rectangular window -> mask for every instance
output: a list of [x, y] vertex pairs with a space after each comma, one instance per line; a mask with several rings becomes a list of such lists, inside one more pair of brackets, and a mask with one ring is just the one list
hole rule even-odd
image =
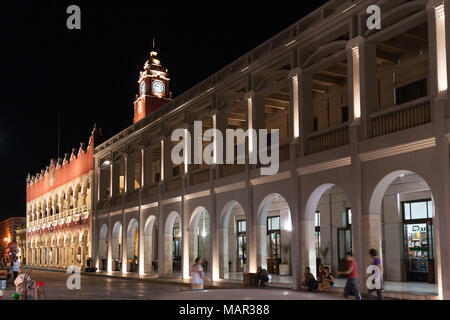
[[246, 232], [246, 220], [240, 220], [236, 223], [238, 223], [238, 233], [242, 233]]
[[418, 220], [429, 219], [433, 218], [433, 214], [432, 201], [430, 200], [425, 200], [421, 201], [403, 202], [403, 212], [404, 220]]
[[123, 193], [125, 188], [125, 179], [124, 179], [125, 177], [121, 175], [119, 178], [119, 189], [120, 193]]
[[316, 132], [318, 131], [318, 117], [314, 117], [313, 120], [313, 131]]
[[135, 190], [140, 189], [141, 185], [140, 186], [141, 176], [141, 162], [139, 161], [135, 163], [135, 167], [134, 174], [135, 172], [134, 186]]
[[318, 227], [320, 227], [320, 213], [319, 211], [315, 213], [315, 225], [316, 229]]
[[349, 121], [349, 110], [348, 106], [346, 106], [341, 108], [341, 122], [344, 123]]
[[420, 80], [401, 87], [395, 88], [395, 105], [399, 105], [424, 97], [428, 96], [427, 83], [427, 79], [422, 79]]
[[173, 167], [173, 177], [181, 176], [180, 175], [180, 171], [181, 173], [180, 166], [175, 166], [177, 167]]
[[273, 231], [280, 230], [280, 216], [276, 216], [278, 217], [269, 217], [268, 220], [268, 231]]

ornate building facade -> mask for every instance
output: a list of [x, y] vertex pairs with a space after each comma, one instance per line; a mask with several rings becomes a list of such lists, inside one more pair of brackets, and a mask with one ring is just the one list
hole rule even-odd
[[[174, 100], [156, 107], [143, 117], [139, 116], [147, 107], [139, 107], [140, 101], [156, 101], [165, 87], [149, 78], [142, 88], [142, 78], [135, 108], [135, 123], [95, 149], [94, 162], [95, 178], [94, 203], [93, 251], [98, 269], [110, 272], [168, 275], [189, 278], [194, 258], [200, 255], [207, 260], [207, 277], [214, 280], [240, 279], [243, 271], [255, 272], [258, 266], [263, 266], [276, 276], [272, 279], [299, 289], [305, 267], [310, 266], [314, 273], [319, 262], [331, 265], [333, 273], [342, 268], [346, 252], [353, 251], [358, 262], [362, 289], [371, 247], [377, 249], [382, 257], [386, 280], [408, 283], [426, 283], [436, 286], [436, 296], [450, 300], [450, 255], [450, 174], [449, 169], [450, 105], [447, 95], [449, 69], [450, 3], [446, 0], [400, 0], [356, 1], [332, 0]], [[264, 165], [185, 164], [177, 167], [170, 161], [172, 148], [171, 133], [178, 127], [192, 133], [194, 120], [203, 120], [204, 129], [280, 129], [279, 173], [273, 176], [261, 176], [259, 168]], [[367, 28], [367, 7], [376, 4], [382, 9], [382, 30]], [[256, 151], [246, 147], [247, 157]]]
[[93, 157], [95, 144], [99, 142], [101, 134], [95, 127], [86, 146], [83, 142], [79, 149], [73, 148], [71, 154], [65, 154], [64, 158], [55, 161], [51, 160], [50, 165], [34, 176], [27, 176], [27, 212], [26, 261], [28, 266], [43, 268], [66, 268], [71, 265], [76, 265], [82, 267], [86, 266], [88, 257], [92, 257], [91, 246], [92, 193], [93, 183]]

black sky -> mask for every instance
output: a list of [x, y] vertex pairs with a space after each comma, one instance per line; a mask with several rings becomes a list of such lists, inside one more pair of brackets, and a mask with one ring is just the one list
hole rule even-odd
[[[12, 216], [25, 216], [25, 179], [28, 172], [35, 174], [49, 164], [49, 159], [57, 157], [57, 118], [62, 117], [61, 154], [87, 141], [94, 124], [101, 126], [107, 138], [130, 126], [133, 116], [132, 105], [137, 89], [138, 75], [149, 55], [153, 38], [157, 38], [157, 46], [162, 62], [169, 70], [171, 80], [171, 90], [175, 97], [297, 21], [327, 1], [244, 2], [214, 1], [202, 3], [186, 2], [182, 5], [177, 2], [87, 1], [28, 1], [14, 0], [0, 6], [0, 168], [1, 172], [0, 195], [1, 200], [0, 219]], [[71, 31], [66, 28], [66, 8], [73, 3], [81, 7], [82, 30]]]

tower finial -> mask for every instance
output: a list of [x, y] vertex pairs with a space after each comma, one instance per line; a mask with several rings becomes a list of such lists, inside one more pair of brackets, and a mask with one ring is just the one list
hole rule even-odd
[[155, 38], [153, 38], [153, 50], [155, 50]]

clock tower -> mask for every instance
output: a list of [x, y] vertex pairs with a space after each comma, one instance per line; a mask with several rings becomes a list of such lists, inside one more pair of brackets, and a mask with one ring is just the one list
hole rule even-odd
[[143, 71], [140, 72], [139, 85], [139, 93], [135, 102], [134, 103], [134, 123], [136, 123], [160, 108], [164, 105], [171, 101], [170, 97], [168, 71], [164, 69], [158, 57], [158, 53], [154, 50], [150, 54], [150, 58], [146, 63]]

